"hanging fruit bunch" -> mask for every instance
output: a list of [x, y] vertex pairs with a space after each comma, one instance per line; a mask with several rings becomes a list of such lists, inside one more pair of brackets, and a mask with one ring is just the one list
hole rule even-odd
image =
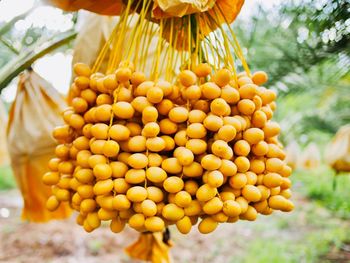
[[[168, 247], [159, 236], [169, 225], [175, 225], [181, 233], [186, 234], [198, 223], [198, 230], [204, 234], [214, 231], [220, 223], [233, 223], [239, 220], [254, 221], [259, 214], [268, 215], [275, 210], [290, 212], [294, 206], [291, 200], [290, 182], [291, 168], [284, 163], [285, 154], [277, 137], [280, 132], [279, 124], [271, 120], [276, 106], [276, 93], [262, 86], [268, 79], [266, 73], [260, 71], [251, 74], [235, 36], [228, 23], [222, 23], [224, 16], [220, 7], [216, 5], [211, 9], [212, 13], [196, 13], [177, 18], [170, 17], [160, 18], [155, 22], [149, 18], [153, 1], [128, 2], [117, 25], [92, 68], [82, 63], [74, 64], [74, 71], [77, 76], [71, 88], [72, 100], [71, 107], [62, 113], [66, 124], [55, 129], [53, 135], [60, 143], [56, 148], [56, 157], [49, 162], [50, 171], [43, 177], [45, 183], [52, 186], [52, 195], [47, 202], [47, 208], [52, 211], [58, 208], [61, 202], [69, 202], [78, 213], [77, 222], [89, 233], [100, 226], [102, 221], [109, 221], [111, 230], [117, 233], [122, 231], [126, 225], [142, 233], [138, 242], [126, 250], [131, 256], [156, 262], [161, 259], [168, 261], [167, 251]], [[155, 47], [152, 68], [145, 67], [148, 51]], [[100, 66], [110, 48], [106, 72], [99, 72]], [[237, 61], [242, 64], [243, 72], [237, 73]], [[126, 30], [131, 23], [135, 24], [131, 33]], [[155, 35], [158, 40], [155, 46], [150, 44]], [[214, 31], [209, 34], [201, 29]]]
[[343, 172], [346, 173], [350, 172], [350, 125], [346, 125], [341, 127], [327, 147], [325, 153], [325, 159], [329, 166], [333, 168], [336, 172], [337, 175]]

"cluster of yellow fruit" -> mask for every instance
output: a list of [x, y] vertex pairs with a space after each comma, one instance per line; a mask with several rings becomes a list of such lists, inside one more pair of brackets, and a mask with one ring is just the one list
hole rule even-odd
[[256, 220], [258, 213], [269, 215], [275, 210], [290, 211], [295, 207], [290, 200], [291, 170], [283, 161], [285, 155], [277, 138], [280, 128], [278, 124], [270, 120], [276, 107], [274, 92], [260, 86], [268, 79], [265, 72], [256, 72], [250, 77], [245, 73], [239, 73], [236, 79], [229, 69], [221, 69], [212, 74], [212, 68], [206, 63], [199, 64], [192, 70], [184, 70], [178, 76], [178, 83], [175, 85], [163, 80], [149, 81], [142, 72], [135, 71], [132, 64], [123, 62], [113, 74], [92, 73], [87, 65], [79, 63], [73, 67], [77, 76], [72, 85], [73, 99], [71, 105], [63, 114], [66, 125], [55, 128], [53, 135], [60, 143], [56, 149], [56, 157], [49, 162], [50, 171], [43, 176], [44, 183], [52, 186], [53, 195], [47, 200], [47, 208], [54, 211], [62, 201], [69, 201], [73, 209], [78, 211], [77, 223], [89, 232], [99, 227], [102, 221], [109, 221], [112, 232], [121, 232], [126, 224], [141, 232], [162, 232], [166, 226], [175, 224], [180, 232], [187, 234], [200, 218], [198, 228], [201, 233], [209, 233], [215, 230], [219, 223], [233, 223], [239, 219]]

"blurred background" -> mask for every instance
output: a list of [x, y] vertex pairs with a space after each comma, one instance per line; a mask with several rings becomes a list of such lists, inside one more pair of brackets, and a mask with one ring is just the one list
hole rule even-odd
[[[267, 71], [269, 78], [268, 87], [278, 91], [277, 114], [273, 117], [282, 127], [281, 140], [286, 147], [288, 161], [295, 169], [292, 179], [296, 209], [290, 214], [275, 213], [267, 218], [260, 217], [256, 222], [241, 222], [231, 225], [223, 225], [211, 235], [201, 236], [194, 229], [188, 238], [174, 231], [173, 239], [175, 243], [173, 254], [176, 262], [350, 262], [350, 175], [340, 169], [334, 169], [329, 164], [329, 145], [339, 129], [350, 123], [350, 2], [346, 0], [316, 0], [272, 1], [248, 0], [233, 26], [251, 69]], [[67, 93], [71, 78], [72, 45], [86, 12], [68, 13], [35, 0], [1, 0], [0, 5], [0, 98], [4, 107], [4, 116], [15, 98], [18, 80], [17, 75], [31, 66], [63, 95]], [[136, 238], [136, 234], [130, 230], [118, 235], [109, 232], [109, 228], [99, 229], [92, 234], [87, 234], [71, 220], [57, 221], [46, 224], [29, 224], [20, 220], [21, 200], [8, 161], [3, 161], [0, 170], [0, 262], [33, 262], [41, 259], [47, 262], [103, 262], [107, 261], [122, 262], [131, 262], [122, 251], [124, 246]], [[350, 159], [350, 138], [343, 142], [349, 144], [344, 154]], [[0, 122], [0, 136], [4, 136], [5, 126]]]

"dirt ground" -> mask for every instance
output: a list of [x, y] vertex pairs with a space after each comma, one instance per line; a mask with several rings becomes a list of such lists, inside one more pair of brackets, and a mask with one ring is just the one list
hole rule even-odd
[[[338, 244], [332, 235], [338, 236], [337, 231], [350, 228], [348, 223], [334, 217], [326, 210], [315, 203], [311, 202], [300, 196], [293, 198], [297, 209], [291, 214], [275, 213], [268, 217], [261, 217], [255, 222], [239, 222], [235, 224], [223, 224], [213, 233], [209, 235], [200, 235], [195, 227], [188, 236], [179, 234], [176, 229], [172, 229], [172, 239], [175, 244], [172, 250], [174, 262], [194, 262], [198, 263], [211, 262], [215, 263], [238, 262], [283, 262], [315, 262], [310, 255], [312, 249], [320, 249], [313, 244], [319, 239], [329, 238], [330, 240], [325, 254], [319, 262], [350, 262], [350, 246], [345, 244]], [[74, 217], [68, 220], [56, 221], [45, 224], [33, 224], [20, 221], [20, 213], [21, 201], [19, 193], [15, 190], [0, 193], [0, 262], [24, 262], [28, 263], [37, 262], [58, 262], [62, 263], [89, 262], [137, 262], [128, 258], [122, 249], [137, 239], [137, 233], [131, 229], [127, 229], [121, 234], [110, 233], [108, 226], [104, 226], [90, 234], [85, 233], [80, 226], [75, 224]], [[306, 246], [305, 252], [300, 252], [300, 248], [304, 249]], [[293, 254], [293, 250], [298, 250], [298, 254]]]

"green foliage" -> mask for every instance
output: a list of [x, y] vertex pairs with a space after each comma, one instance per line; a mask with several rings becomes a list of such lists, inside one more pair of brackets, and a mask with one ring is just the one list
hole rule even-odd
[[10, 189], [15, 187], [16, 186], [14, 177], [11, 168], [8, 166], [4, 166], [6, 167], [0, 167], [0, 190]]
[[246, 53], [247, 60], [253, 70], [265, 70], [269, 75], [268, 87], [277, 90], [279, 94], [278, 110], [274, 118], [280, 122], [285, 133], [283, 138], [285, 142], [296, 139], [305, 143], [314, 139], [317, 133], [321, 138], [320, 144], [324, 144], [341, 126], [350, 122], [350, 112], [348, 108], [350, 101], [349, 87], [350, 83], [350, 24], [349, 13], [350, 3], [346, 0], [316, 1], [307, 0], [301, 1], [291, 1], [282, 2], [276, 9], [266, 10], [261, 6], [251, 20], [242, 22], [238, 20], [234, 27], [242, 45], [247, 48]]
[[[293, 175], [293, 183], [298, 187], [296, 190], [303, 193], [311, 199], [320, 202], [324, 206], [334, 212], [337, 216], [348, 219], [350, 218], [350, 190], [349, 192], [350, 184], [350, 174], [345, 174], [334, 177], [335, 175], [334, 171], [326, 167], [323, 166], [318, 169], [306, 172], [304, 171], [296, 171]], [[333, 185], [334, 181], [336, 185], [335, 190]]]

